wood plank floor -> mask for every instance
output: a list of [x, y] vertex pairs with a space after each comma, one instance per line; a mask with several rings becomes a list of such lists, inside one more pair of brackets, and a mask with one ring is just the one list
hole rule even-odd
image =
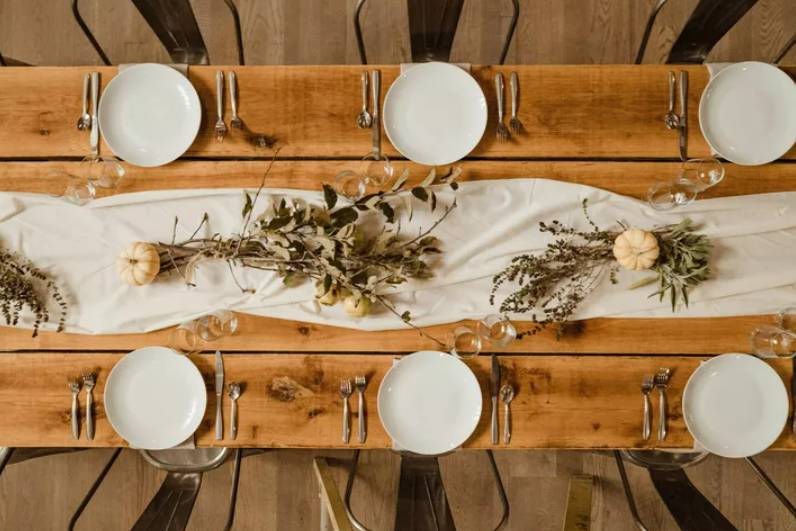
[[[634, 531], [614, 460], [610, 454], [563, 451], [506, 451], [495, 454], [510, 499], [511, 517], [504, 531], [549, 531], [562, 529], [568, 483], [571, 475], [586, 474], [596, 476], [591, 518], [593, 531]], [[311, 466], [314, 455], [331, 455], [336, 479], [342, 490], [346, 473], [342, 465], [350, 458], [350, 452], [319, 452], [295, 450], [277, 450], [243, 459], [235, 530], [300, 531], [318, 529], [319, 520], [318, 492]], [[76, 506], [112, 451], [93, 450], [66, 455], [52, 456], [8, 466], [0, 481], [0, 530], [63, 530]], [[740, 531], [783, 531], [796, 529], [796, 522], [743, 461], [712, 457], [687, 471], [690, 478]], [[129, 529], [156, 491], [164, 475], [146, 463], [135, 451], [125, 449], [76, 527], [80, 531], [120, 531]], [[439, 459], [458, 531], [480, 531], [492, 529], [499, 518], [500, 508], [485, 452], [463, 451]], [[400, 459], [390, 451], [363, 452], [353, 496], [354, 512], [373, 531], [391, 530], [395, 516], [395, 501]], [[225, 521], [231, 476], [231, 462], [206, 474], [188, 529], [198, 531], [222, 529]], [[645, 469], [626, 465], [641, 514], [650, 531], [674, 531], [678, 528], [654, 491]], [[757, 459], [787, 496], [796, 500], [796, 478], [791, 472], [796, 464], [796, 454], [768, 452]]]

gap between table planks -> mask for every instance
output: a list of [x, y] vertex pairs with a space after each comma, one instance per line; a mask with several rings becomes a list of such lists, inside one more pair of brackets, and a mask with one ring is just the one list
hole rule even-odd
[[[678, 133], [665, 128], [662, 120], [668, 96], [667, 74], [670, 70], [687, 70], [690, 78], [688, 147], [691, 158], [710, 154], [698, 125], [698, 103], [709, 76], [705, 66], [637, 65], [514, 65], [510, 66], [473, 66], [471, 72], [486, 94], [490, 118], [482, 141], [469, 156], [495, 158], [679, 158]], [[232, 130], [221, 144], [215, 141], [213, 127], [215, 120], [215, 71], [235, 71], [238, 77], [240, 116], [252, 130], [277, 137], [282, 145], [280, 156], [317, 158], [360, 157], [370, 152], [370, 131], [356, 128], [354, 119], [360, 107], [360, 74], [364, 68], [382, 70], [382, 99], [399, 72], [399, 65], [340, 66], [191, 66], [188, 74], [200, 97], [204, 113], [199, 136], [185, 155], [197, 157], [225, 157], [270, 156], [267, 151], [254, 149], [240, 133]], [[101, 72], [103, 90], [117, 73], [117, 67], [13, 67], [0, 70], [0, 122], [9, 125], [0, 130], [0, 158], [13, 159], [25, 158], [82, 157], [88, 154], [88, 134], [76, 130], [74, 123], [81, 110], [82, 74], [91, 71]], [[501, 71], [506, 76], [516, 70], [520, 81], [519, 115], [527, 132], [501, 144], [494, 139], [495, 110], [494, 74]], [[383, 134], [383, 151], [392, 157], [398, 154]], [[791, 76], [796, 76], [796, 67], [780, 67]], [[796, 149], [791, 149], [785, 158], [796, 159]], [[229, 98], [225, 95], [226, 115], [229, 119]], [[102, 153], [110, 153], [103, 142]]]
[[[617, 357], [499, 356], [507, 379], [513, 382], [518, 392], [512, 404], [513, 433], [511, 446], [497, 445], [502, 449], [541, 448], [689, 448], [694, 444], [686, 429], [682, 414], [681, 395], [687, 379], [700, 363], [700, 357]], [[239, 432], [237, 440], [215, 441], [214, 428], [213, 355], [191, 355], [202, 374], [209, 392], [205, 417], [195, 436], [198, 446], [355, 448], [358, 444], [343, 445], [341, 441], [341, 402], [336, 391], [340, 378], [364, 373], [368, 378], [366, 397], [368, 439], [365, 448], [389, 448], [392, 443], [381, 425], [376, 408], [379, 383], [393, 362], [391, 355], [351, 355], [228, 354], [224, 358], [226, 382], [241, 381], [247, 386], [239, 402]], [[5, 354], [0, 367], [0, 441], [6, 446], [125, 446], [125, 442], [113, 431], [104, 413], [103, 390], [110, 370], [122, 355], [109, 353], [56, 353]], [[671, 367], [674, 371], [669, 390], [669, 437], [661, 444], [653, 438], [646, 443], [640, 438], [642, 401], [639, 387], [642, 376], [661, 366]], [[95, 390], [96, 440], [72, 440], [70, 425], [70, 394], [66, 384], [67, 376], [79, 374], [84, 367], [99, 373]], [[480, 383], [484, 406], [478, 426], [464, 448], [490, 448], [488, 383], [489, 379], [489, 356], [469, 361]], [[791, 378], [790, 360], [768, 361], [786, 383]], [[774, 445], [776, 449], [796, 449], [788, 426]], [[356, 400], [352, 400], [352, 426], [356, 427]], [[224, 415], [228, 420], [229, 400], [224, 397]], [[85, 392], [80, 397], [82, 411], [85, 405]], [[652, 421], [657, 422], [657, 408]], [[225, 434], [230, 432], [226, 421]]]

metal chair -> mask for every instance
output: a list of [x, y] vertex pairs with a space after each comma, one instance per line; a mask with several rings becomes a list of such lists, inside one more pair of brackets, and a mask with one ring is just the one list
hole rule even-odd
[[244, 50], [242, 38], [242, 33], [239, 12], [233, 0], [223, 0], [229, 9], [232, 16], [236, 34], [236, 41], [238, 56], [238, 61], [240, 65], [245, 65]]
[[[666, 62], [678, 64], [689, 63], [703, 63], [708, 54], [722, 37], [756, 4], [758, 0], [700, 0], [693, 11], [678, 37], [673, 44]], [[655, 6], [648, 20], [639, 50], [636, 57], [636, 65], [642, 62], [650, 34], [659, 13], [668, 0], [659, 0]]]
[[[416, 531], [455, 531], [455, 527], [440, 474], [437, 456], [421, 456], [401, 451], [401, 466], [396, 516], [395, 531], [403, 531], [409, 529]], [[352, 459], [343, 500], [346, 513], [352, 526], [358, 531], [369, 531], [355, 516], [350, 505], [350, 501], [359, 460], [360, 450], [355, 450]], [[500, 520], [493, 531], [500, 530], [508, 519], [510, 509], [507, 496], [491, 450], [487, 450], [491, 470], [494, 476], [503, 511]]]
[[[199, 64], [209, 64], [209, 55], [189, 0], [131, 0], [134, 4], [166, 49], [172, 61], [176, 63]], [[111, 61], [90, 30], [79, 12], [78, 0], [73, 0], [72, 7], [74, 18], [105, 65], [111, 65]], [[238, 13], [236, 8], [233, 13]]]
[[[407, 0], [408, 9], [412, 62], [440, 61], [445, 62], [449, 61], [453, 41], [463, 5], [464, 0]], [[362, 8], [367, 0], [358, 0], [354, 15], [354, 26], [360, 58], [362, 64], [367, 64], [367, 56], [361, 28], [360, 17]], [[519, 0], [511, 0], [513, 7], [513, 12], [509, 27], [500, 56], [499, 64], [503, 64], [515, 31], [519, 13]]]

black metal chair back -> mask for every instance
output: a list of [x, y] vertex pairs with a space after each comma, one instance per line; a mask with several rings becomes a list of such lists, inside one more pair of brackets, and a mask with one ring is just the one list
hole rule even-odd
[[[412, 62], [449, 61], [453, 42], [463, 5], [465, 0], [407, 0]], [[367, 64], [367, 56], [361, 28], [360, 16], [362, 8], [367, 0], [358, 0], [354, 17], [354, 24], [359, 53], [362, 64]], [[519, 13], [519, 0], [511, 0], [513, 7], [513, 13], [509, 28], [502, 48], [499, 65], [504, 63], [516, 26]]]

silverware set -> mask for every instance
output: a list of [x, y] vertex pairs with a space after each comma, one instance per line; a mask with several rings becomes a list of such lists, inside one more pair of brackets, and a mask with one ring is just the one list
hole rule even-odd
[[[91, 155], [98, 156], [99, 136], [99, 126], [97, 117], [98, 111], [99, 87], [100, 78], [98, 71], [84, 74], [83, 81], [82, 104], [82, 112], [77, 121], [76, 126], [78, 130], [83, 131], [89, 130], [89, 134]], [[89, 114], [89, 98], [91, 105], [91, 111]]]
[[518, 117], [518, 106], [519, 80], [516, 72], [511, 72], [510, 77], [511, 109], [511, 117], [509, 121], [509, 128], [504, 123], [504, 81], [503, 74], [498, 72], [495, 77], [495, 85], [497, 100], [497, 105], [498, 119], [496, 127], [496, 136], [499, 141], [508, 141], [512, 134], [521, 134], [524, 130], [523, 125]]
[[[218, 349], [215, 354], [215, 385], [216, 405], [215, 422], [216, 440], [220, 440], [224, 438], [224, 426], [222, 408], [223, 404], [224, 384], [224, 371], [223, 358], [221, 353]], [[231, 439], [236, 439], [238, 430], [238, 409], [237, 402], [243, 391], [243, 385], [237, 382], [230, 382], [227, 387], [227, 394], [230, 399], [230, 427]]]
[[93, 389], [96, 383], [96, 375], [88, 370], [84, 370], [79, 378], [68, 378], [68, 387], [71, 393], [72, 398], [71, 403], [71, 426], [73, 438], [77, 440], [80, 436], [79, 394], [81, 389], [81, 383], [86, 391], [86, 434], [88, 440], [93, 440], [95, 433], [93, 406]]
[[[239, 130], [245, 133], [249, 143], [258, 148], [273, 148], [276, 143], [276, 139], [268, 135], [256, 133], [250, 130], [239, 116], [238, 111], [238, 92], [237, 77], [235, 71], [231, 71], [226, 74], [231, 113], [230, 125], [231, 129]], [[227, 128], [224, 119], [224, 103], [225, 73], [220, 70], [216, 72], [216, 96], [217, 118], [214, 129], [217, 142], [222, 142], [230, 129]]]
[[674, 72], [670, 71], [668, 77], [668, 91], [669, 95], [668, 106], [668, 110], [664, 117], [664, 123], [669, 130], [679, 130], [679, 147], [681, 160], [685, 161], [688, 159], [687, 152], [687, 111], [688, 89], [688, 71], [679, 71], [679, 104], [680, 110], [679, 114], [675, 112], [675, 94], [677, 91], [678, 83]]
[[667, 406], [666, 389], [670, 380], [672, 371], [668, 368], [659, 368], [657, 373], [653, 375], [644, 375], [641, 387], [643, 399], [643, 413], [642, 436], [644, 440], [649, 440], [651, 435], [652, 415], [652, 411], [650, 395], [653, 389], [657, 387], [659, 400], [659, 414], [657, 435], [657, 439], [661, 441], [665, 440], [668, 433], [667, 416]]
[[364, 395], [367, 385], [367, 380], [365, 376], [356, 376], [353, 381], [350, 379], [341, 379], [338, 391], [343, 404], [342, 431], [342, 441], [347, 444], [350, 440], [350, 412], [349, 399], [355, 390], [357, 392], [358, 400], [358, 408], [357, 412], [358, 420], [358, 443], [363, 444], [366, 440], [366, 413]]
[[511, 435], [511, 419], [510, 404], [514, 398], [515, 394], [514, 387], [508, 383], [501, 385], [502, 373], [502, 369], [497, 359], [497, 355], [492, 354], [491, 362], [490, 386], [492, 407], [491, 414], [491, 426], [492, 444], [496, 446], [499, 442], [499, 430], [498, 415], [499, 401], [503, 401], [504, 411], [504, 418], [503, 443], [507, 445], [510, 443]]
[[[372, 128], [372, 152], [378, 161], [381, 157], [381, 130], [380, 105], [381, 83], [381, 74], [379, 70], [374, 70], [370, 72], [370, 79], [367, 72], [363, 71], [361, 77], [362, 108], [356, 117], [356, 126], [362, 129]], [[372, 113], [368, 108], [368, 88], [371, 87], [371, 95]]]

